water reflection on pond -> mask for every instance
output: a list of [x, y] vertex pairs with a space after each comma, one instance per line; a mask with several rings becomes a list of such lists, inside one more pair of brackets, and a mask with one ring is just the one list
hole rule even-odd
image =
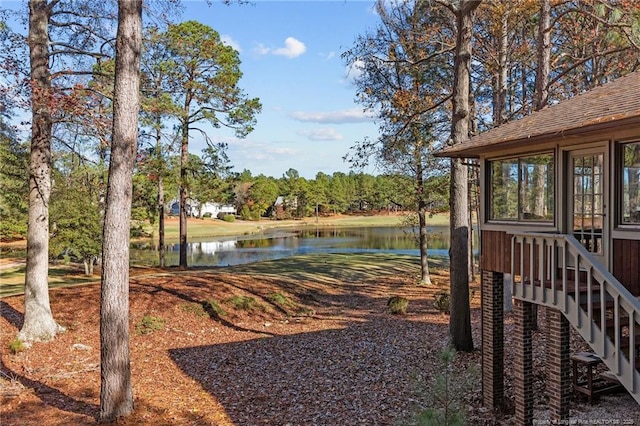
[[[272, 229], [260, 234], [210, 239], [206, 241], [196, 241], [188, 243], [188, 265], [193, 266], [228, 266], [290, 257], [299, 254], [330, 253], [381, 252], [419, 256], [417, 239], [410, 229], [393, 227], [322, 228], [308, 229]], [[448, 227], [429, 227], [429, 257], [447, 257], [449, 241]], [[133, 264], [158, 264], [157, 246], [147, 243], [132, 244], [131, 256]], [[177, 265], [179, 257], [179, 243], [166, 245], [166, 265]]]

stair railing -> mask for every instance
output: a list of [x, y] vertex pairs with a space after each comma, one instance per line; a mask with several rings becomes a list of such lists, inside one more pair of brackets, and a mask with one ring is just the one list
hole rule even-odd
[[[547, 233], [512, 233], [511, 258], [511, 270], [513, 277], [513, 296], [518, 299], [557, 309], [564, 315], [632, 396], [640, 403], [640, 374], [636, 368], [640, 344], [640, 302], [571, 235]], [[616, 331], [612, 335], [607, 333], [608, 327]]]

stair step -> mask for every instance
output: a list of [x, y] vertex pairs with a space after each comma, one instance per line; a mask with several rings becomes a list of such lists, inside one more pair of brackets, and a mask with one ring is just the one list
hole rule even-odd
[[[599, 294], [597, 300], [592, 300], [592, 308], [594, 312], [598, 312], [602, 309], [602, 305], [599, 298]], [[608, 300], [610, 301], [605, 301], [605, 305], [604, 306], [605, 310], [613, 309], [615, 305], [614, 301], [612, 300]], [[581, 301], [581, 305], [582, 309], [586, 310], [588, 305], [586, 302], [586, 299], [585, 301]]]
[[[571, 280], [567, 280], [567, 289], [570, 294], [575, 294], [575, 289], [576, 285], [575, 281]], [[587, 294], [589, 289], [586, 283], [580, 283], [578, 288], [579, 294]], [[599, 294], [600, 288], [600, 283], [593, 283], [591, 287], [591, 292]], [[563, 288], [563, 281], [559, 277], [556, 281], [556, 288], [560, 290]], [[551, 288], [552, 284], [550, 280], [545, 280], [544, 284], [546, 288]], [[541, 283], [540, 280], [534, 280], [533, 285], [537, 287], [541, 287]], [[531, 280], [526, 280], [522, 283], [525, 285], [531, 285]]]

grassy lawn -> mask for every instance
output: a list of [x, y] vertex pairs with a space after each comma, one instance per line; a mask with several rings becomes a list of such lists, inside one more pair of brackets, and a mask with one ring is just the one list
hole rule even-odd
[[[334, 279], [354, 279], [360, 274], [369, 274], [381, 268], [397, 268], [399, 262], [406, 266], [410, 263], [417, 264], [418, 258], [379, 254], [355, 255], [339, 255], [322, 255], [298, 256], [286, 259], [236, 266], [234, 270], [248, 273], [274, 275], [298, 274], [309, 275], [322, 275], [340, 273]], [[270, 228], [287, 227], [355, 227], [378, 226], [397, 226], [401, 224], [402, 216], [339, 216], [326, 218], [307, 218], [303, 220], [295, 220], [279, 221], [265, 220], [257, 222], [243, 221], [227, 222], [215, 219], [190, 219], [188, 225], [189, 241], [212, 237], [247, 235], [260, 232]], [[3, 252], [11, 257], [22, 261], [17, 265], [0, 266], [0, 297], [23, 293], [25, 267], [23, 263], [25, 257], [23, 248], [18, 244], [13, 244], [9, 247], [3, 247]], [[51, 264], [49, 271], [49, 284], [51, 288], [79, 285], [100, 281], [99, 273], [85, 277], [82, 265]], [[166, 242], [177, 242], [179, 225], [177, 218], [170, 218], [166, 224]], [[449, 221], [448, 215], [437, 215], [428, 220], [429, 226], [448, 225]], [[441, 260], [431, 260], [432, 265], [439, 267]], [[136, 268], [136, 273], [154, 273], [144, 272], [144, 268]], [[154, 227], [148, 226], [148, 231], [152, 234]], [[153, 235], [157, 240], [157, 231]], [[164, 272], [171, 273], [171, 269]]]
[[[386, 274], [394, 272], [401, 275], [414, 272], [418, 281], [419, 259], [414, 256], [379, 253], [364, 253], [362, 254], [325, 254], [303, 255], [224, 268], [224, 272], [255, 275], [263, 277], [288, 278], [296, 280], [313, 280], [326, 283], [356, 282], [373, 277], [381, 273]], [[49, 288], [56, 288], [93, 283], [98, 284], [100, 280], [100, 275], [85, 276], [81, 266], [65, 265], [49, 265]], [[0, 269], [0, 298], [23, 293], [25, 266]], [[150, 275], [167, 276], [178, 272], [170, 268], [164, 270], [143, 268], [135, 268], [131, 275]], [[431, 272], [438, 276], [438, 271], [448, 267], [446, 259], [430, 259]]]
[[[200, 219], [189, 218], [187, 227], [189, 240], [197, 240], [209, 237], [236, 236], [254, 234], [270, 228], [289, 227], [367, 227], [400, 226], [404, 216], [396, 215], [362, 216], [353, 216], [341, 215], [329, 217], [307, 218], [300, 220], [286, 220], [278, 221], [274, 220], [248, 221], [237, 220], [233, 222], [226, 222], [222, 220], [210, 218]], [[176, 242], [179, 238], [179, 222], [177, 218], [171, 217], [165, 221], [165, 241], [170, 242]], [[439, 214], [427, 219], [428, 226], [445, 226], [449, 224], [449, 214]], [[157, 240], [157, 224], [144, 226], [144, 230], [150, 234]]]
[[[82, 265], [75, 266], [71, 265], [50, 265], [49, 270], [48, 279], [50, 288], [63, 287], [89, 283], [94, 282], [99, 283], [100, 279], [100, 275], [85, 276]], [[8, 296], [22, 293], [24, 289], [25, 271], [25, 265], [0, 269], [0, 298]]]

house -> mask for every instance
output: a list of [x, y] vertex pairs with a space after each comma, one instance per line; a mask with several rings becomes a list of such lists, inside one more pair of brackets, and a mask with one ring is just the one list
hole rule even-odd
[[236, 215], [236, 209], [234, 205], [227, 204], [208, 202], [201, 204], [197, 202], [192, 202], [192, 216], [201, 218], [207, 216], [217, 218], [219, 214], [225, 214]]
[[[235, 206], [229, 204], [215, 203], [212, 202], [200, 203], [196, 200], [188, 200], [186, 210], [188, 216], [202, 218], [206, 216], [217, 218], [219, 214], [229, 214], [234, 215], [236, 214], [236, 210]], [[180, 208], [179, 200], [175, 199], [169, 202], [167, 211], [170, 216], [179, 216]]]
[[[480, 164], [481, 188], [482, 356], [483, 404], [490, 409], [500, 409], [504, 395], [504, 332], [503, 299], [505, 274], [511, 275], [516, 330], [514, 352], [516, 422], [528, 426], [533, 423], [532, 323], [535, 305], [547, 309], [546, 346], [547, 387], [552, 424], [567, 422], [569, 413], [568, 400], [573, 391], [595, 392], [593, 387], [572, 382], [572, 367], [602, 363], [609, 369], [607, 378], [619, 382], [640, 403], [640, 289], [640, 72], [634, 72], [598, 88], [473, 137], [461, 144], [445, 148], [437, 155], [447, 157], [477, 158]], [[594, 354], [571, 354], [569, 344], [570, 327], [576, 330], [590, 346]]]

